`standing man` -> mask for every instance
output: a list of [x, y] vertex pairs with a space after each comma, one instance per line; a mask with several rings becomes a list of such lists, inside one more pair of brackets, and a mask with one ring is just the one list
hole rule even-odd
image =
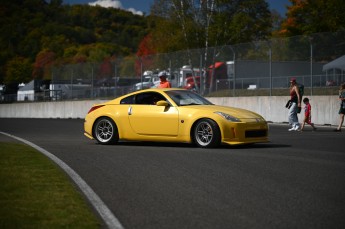
[[158, 88], [171, 88], [171, 84], [167, 79], [167, 75], [165, 71], [163, 71], [158, 74], [158, 75], [160, 79], [160, 85], [159, 83]]
[[291, 104], [291, 108], [290, 106], [288, 115], [289, 123], [289, 124], [293, 127], [288, 130], [290, 131], [298, 131], [300, 128], [300, 123], [299, 123], [297, 114], [298, 112], [298, 108], [300, 111], [301, 107], [301, 97], [299, 91], [298, 84], [297, 86], [296, 78], [291, 78], [290, 83], [290, 94], [291, 100], [290, 98]]

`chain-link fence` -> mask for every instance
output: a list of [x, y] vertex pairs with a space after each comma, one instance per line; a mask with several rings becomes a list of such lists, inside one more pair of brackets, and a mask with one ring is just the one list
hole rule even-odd
[[[340, 84], [345, 82], [345, 30], [333, 33], [320, 33], [307, 36], [299, 36], [287, 38], [277, 38], [265, 41], [259, 41], [240, 44], [181, 51], [170, 53], [136, 57], [138, 56], [127, 57], [101, 63], [86, 63], [56, 67], [51, 70], [51, 79], [49, 83], [34, 90], [37, 95], [32, 98], [45, 100], [86, 99], [108, 99], [120, 96], [129, 92], [146, 88], [155, 87], [159, 81], [157, 76], [158, 72], [164, 70], [168, 72], [170, 81], [173, 87], [180, 87], [196, 91], [204, 96], [256, 96], [287, 95], [290, 77], [296, 77], [298, 83], [303, 84], [307, 95], [337, 94]], [[25, 96], [25, 87], [19, 90], [24, 96], [17, 96], [17, 100], [32, 100]]]

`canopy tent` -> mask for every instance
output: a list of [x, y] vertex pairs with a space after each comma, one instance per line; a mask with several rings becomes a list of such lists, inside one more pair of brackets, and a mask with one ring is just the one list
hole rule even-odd
[[329, 86], [339, 85], [343, 82], [345, 81], [345, 55], [342, 56], [328, 63], [323, 66], [323, 72], [326, 73], [326, 85]]
[[323, 66], [323, 71], [333, 70], [334, 69], [338, 69], [344, 71], [345, 71], [345, 55], [342, 56], [328, 63]]
[[35, 84], [33, 79], [32, 81], [31, 81], [25, 85], [19, 85], [22, 87], [18, 90], [17, 95], [17, 101], [24, 101], [28, 100], [30, 101], [34, 101], [35, 88]]

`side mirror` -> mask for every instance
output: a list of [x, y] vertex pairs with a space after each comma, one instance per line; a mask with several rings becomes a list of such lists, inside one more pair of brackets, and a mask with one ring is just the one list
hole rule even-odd
[[156, 105], [158, 106], [162, 106], [166, 107], [170, 105], [169, 104], [167, 101], [161, 100], [157, 102]]

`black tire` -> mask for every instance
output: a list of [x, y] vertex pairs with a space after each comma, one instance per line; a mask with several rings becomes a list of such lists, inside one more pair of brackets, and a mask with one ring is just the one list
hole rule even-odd
[[93, 130], [93, 135], [94, 137], [98, 142], [99, 143], [103, 145], [108, 145], [115, 144], [118, 142], [119, 138], [117, 127], [113, 120], [109, 118], [105, 117], [100, 117], [95, 123]]
[[216, 122], [210, 119], [200, 119], [194, 126], [192, 133], [192, 138], [194, 143], [200, 147], [205, 148], [210, 148], [217, 147], [220, 145], [221, 141], [221, 134], [218, 126]]

